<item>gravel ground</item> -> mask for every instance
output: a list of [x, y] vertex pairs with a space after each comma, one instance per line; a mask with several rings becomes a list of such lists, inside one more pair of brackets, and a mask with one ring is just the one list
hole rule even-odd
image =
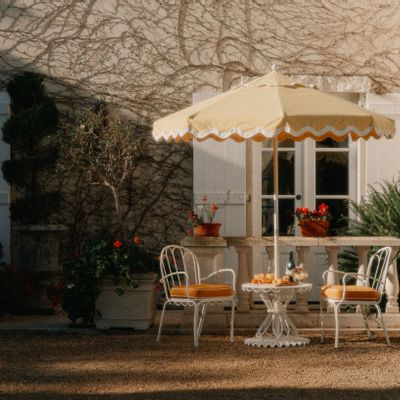
[[386, 346], [381, 335], [369, 342], [364, 335], [345, 335], [340, 350], [333, 350], [333, 337], [328, 337], [326, 344], [321, 345], [316, 333], [303, 334], [313, 340], [307, 347], [274, 349], [246, 347], [243, 342], [244, 337], [236, 337], [234, 343], [230, 343], [226, 336], [202, 336], [199, 349], [193, 349], [191, 336], [175, 335], [164, 335], [161, 344], [155, 344], [155, 335], [123, 334], [82, 335], [76, 334], [18, 334], [4, 333], [0, 335], [0, 399], [98, 399], [102, 400], [117, 399], [153, 400], [176, 399], [188, 400], [195, 399], [347, 399], [400, 399], [400, 333], [391, 333], [392, 346]]

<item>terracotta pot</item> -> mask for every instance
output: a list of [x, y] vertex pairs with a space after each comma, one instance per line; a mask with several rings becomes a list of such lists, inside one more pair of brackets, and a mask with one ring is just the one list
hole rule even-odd
[[221, 225], [220, 223], [203, 223], [205, 224], [200, 224], [194, 227], [194, 236], [210, 236], [217, 237], [219, 236], [219, 232]]
[[329, 220], [312, 220], [304, 221], [304, 220], [299, 222], [299, 225], [301, 230], [302, 236], [307, 237], [324, 237], [328, 236], [329, 222]]

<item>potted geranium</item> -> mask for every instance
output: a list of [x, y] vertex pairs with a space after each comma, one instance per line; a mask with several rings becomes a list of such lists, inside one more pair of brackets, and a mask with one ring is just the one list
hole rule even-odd
[[74, 322], [81, 319], [86, 322], [95, 321], [97, 329], [107, 329], [113, 327], [129, 327], [137, 329], [147, 329], [153, 322], [156, 309], [156, 285], [158, 278], [158, 263], [154, 254], [145, 247], [141, 239], [136, 236], [127, 241], [116, 240], [112, 242], [100, 239], [90, 240], [84, 244], [82, 252], [64, 265], [65, 290], [63, 296], [63, 307], [70, 319]]
[[329, 212], [329, 206], [323, 202], [318, 208], [312, 211], [304, 207], [296, 209], [296, 216], [303, 236], [314, 237], [324, 237], [328, 235], [328, 232], [331, 216]]
[[208, 202], [208, 197], [204, 195], [200, 206], [198, 206], [198, 212], [193, 211], [195, 210], [190, 210], [188, 214], [189, 223], [191, 223], [193, 227], [193, 232], [195, 236], [219, 236], [220, 223], [213, 223], [214, 218], [219, 208], [217, 204]]
[[128, 241], [114, 240], [111, 255], [111, 271], [103, 278], [95, 304], [95, 321], [97, 329], [108, 329], [112, 327], [129, 327], [142, 330], [150, 327], [154, 320], [156, 308], [156, 284], [158, 280], [158, 274], [154, 271], [158, 270], [158, 264], [156, 258], [144, 245], [140, 237], [136, 236]]

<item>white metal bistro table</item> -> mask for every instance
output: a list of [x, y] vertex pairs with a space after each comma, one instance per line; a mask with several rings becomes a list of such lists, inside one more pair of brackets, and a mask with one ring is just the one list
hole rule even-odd
[[248, 345], [262, 347], [282, 347], [297, 346], [309, 344], [310, 340], [299, 335], [296, 327], [293, 322], [289, 317], [287, 313], [287, 306], [295, 294], [301, 294], [310, 291], [312, 287], [312, 283], [304, 283], [296, 285], [284, 286], [277, 286], [273, 284], [258, 284], [246, 283], [242, 285], [243, 291], [252, 292], [260, 295], [261, 298], [267, 307], [267, 315], [257, 331], [255, 337], [245, 339], [245, 343]]

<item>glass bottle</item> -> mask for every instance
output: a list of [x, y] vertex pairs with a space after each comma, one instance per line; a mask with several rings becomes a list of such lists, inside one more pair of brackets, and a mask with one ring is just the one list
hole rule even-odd
[[295, 267], [295, 264], [293, 251], [291, 251], [289, 256], [289, 260], [286, 266], [286, 269], [287, 273], [292, 275], [294, 271]]

